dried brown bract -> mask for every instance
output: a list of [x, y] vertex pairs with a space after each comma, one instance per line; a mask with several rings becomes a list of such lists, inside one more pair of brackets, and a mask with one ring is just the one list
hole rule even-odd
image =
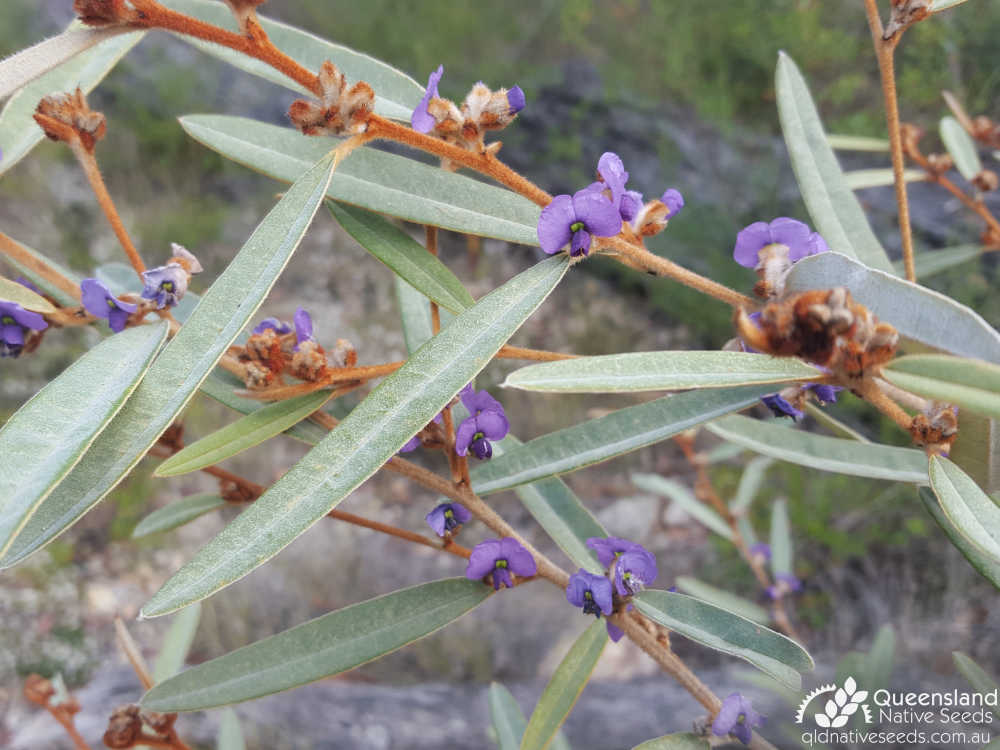
[[103, 740], [106, 746], [113, 749], [130, 748], [138, 741], [142, 733], [142, 720], [140, 716], [140, 708], [136, 705], [126, 705], [115, 710], [109, 719], [108, 728], [103, 736]]
[[1000, 184], [1000, 179], [995, 171], [984, 169], [974, 176], [971, 182], [979, 190], [985, 192], [996, 190]]
[[88, 151], [93, 151], [96, 143], [104, 137], [106, 130], [106, 121], [104, 115], [90, 109], [83, 94], [79, 86], [74, 93], [55, 94], [44, 97], [37, 106], [34, 118], [49, 139], [66, 142], [70, 144], [79, 143]]
[[93, 26], [104, 26], [124, 24], [132, 20], [133, 12], [126, 4], [125, 0], [74, 0], [73, 8], [78, 17], [83, 23]]
[[933, 404], [928, 413], [914, 416], [909, 430], [915, 444], [924, 447], [929, 454], [948, 454], [958, 434], [958, 422], [957, 409], [949, 405]]
[[293, 124], [307, 135], [353, 135], [365, 132], [374, 107], [374, 90], [365, 82], [361, 80], [348, 89], [345, 77], [331, 62], [325, 61], [317, 77], [323, 94], [320, 101], [300, 99], [293, 102], [289, 110], [288, 115]]

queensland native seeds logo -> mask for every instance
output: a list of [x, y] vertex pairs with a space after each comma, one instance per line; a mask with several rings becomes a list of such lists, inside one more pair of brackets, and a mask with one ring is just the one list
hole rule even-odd
[[[841, 689], [833, 684], [823, 685], [810, 692], [799, 705], [795, 720], [797, 724], [802, 724], [808, 708], [818, 696], [834, 694], [826, 700], [823, 710], [812, 715], [817, 726], [824, 729], [844, 727], [850, 719], [860, 708], [867, 724], [872, 723], [871, 710], [866, 702], [868, 691], [857, 689], [857, 684], [853, 677], [847, 677]], [[818, 701], [813, 710], [819, 707]]]

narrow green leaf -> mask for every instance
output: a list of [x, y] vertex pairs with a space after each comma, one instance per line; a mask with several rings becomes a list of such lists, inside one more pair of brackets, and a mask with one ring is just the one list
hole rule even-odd
[[[19, 251], [37, 260], [39, 264], [49, 267], [64, 277], [71, 283], [78, 286], [79, 280], [74, 273], [47, 258], [37, 251], [0, 232], [0, 258], [19, 274], [34, 284], [45, 294], [55, 300], [60, 306], [69, 307], [76, 307], [80, 305], [79, 298], [69, 294], [40, 275], [32, 268], [14, 260], [11, 256], [3, 252], [3, 245], [9, 243], [17, 247]], [[0, 173], [2, 173], [2, 166], [4, 162], [0, 162]]]
[[932, 0], [931, 7], [931, 13], [937, 13], [957, 6], [967, 1], [968, 0]]
[[477, 468], [472, 472], [473, 488], [478, 494], [487, 494], [548, 477], [567, 473], [654, 444], [704, 422], [751, 405], [773, 389], [766, 386], [686, 392], [619, 410], [608, 415], [539, 437]]
[[947, 458], [932, 455], [929, 468], [930, 484], [945, 514], [953, 526], [982, 553], [996, 562], [1000, 562], [1000, 509], [989, 496], [984, 493], [968, 475]]
[[[959, 672], [966, 678], [976, 692], [984, 695], [997, 692], [1000, 688], [997, 683], [983, 668], [967, 655], [959, 651], [953, 651], [952, 655], [954, 663]], [[991, 710], [995, 717], [1000, 718], [1000, 709], [994, 705]]]
[[[357, 206], [422, 224], [529, 245], [538, 245], [536, 230], [540, 210], [536, 205], [514, 192], [407, 158], [368, 148], [358, 148], [343, 161], [330, 185], [328, 197]], [[190, 115], [180, 119], [181, 126], [196, 140], [226, 157], [281, 181], [289, 181], [340, 141], [332, 138], [304, 137], [298, 131], [243, 118], [217, 115]]]
[[958, 436], [952, 446], [949, 458], [988, 493], [996, 493], [1000, 488], [1000, 421], [969, 411], [960, 412], [960, 428]]
[[632, 482], [641, 489], [670, 499], [696, 520], [714, 532], [729, 540], [733, 540], [733, 533], [728, 523], [714, 510], [703, 503], [685, 486], [679, 482], [654, 474], [636, 473], [631, 475]]
[[0, 567], [9, 567], [51, 541], [103, 498], [128, 473], [185, 406], [221, 356], [249, 322], [301, 240], [322, 200], [334, 163], [329, 155], [302, 176], [262, 221], [234, 259], [204, 295], [200, 303], [172, 340], [168, 343], [128, 402], [83, 458], [39, 508], [8, 554], [0, 562]]
[[220, 724], [217, 739], [216, 750], [245, 750], [245, 744], [242, 729], [238, 718], [234, 710], [230, 708], [225, 708], [221, 715]]
[[400, 277], [395, 274], [394, 279], [403, 332], [408, 354], [412, 354], [433, 336], [433, 329], [429, 302], [426, 297], [415, 289]]
[[542, 261], [489, 294], [459, 316], [409, 358], [406, 364], [375, 388], [325, 439], [171, 578], [142, 610], [145, 617], [163, 614], [210, 595], [253, 570], [274, 555], [334, 508], [339, 502], [375, 472], [427, 423], [480, 371], [556, 286], [568, 269], [567, 256], [558, 256]]
[[[895, 182], [894, 174], [892, 168], [874, 168], [854, 170], [844, 173], [845, 182], [851, 190], [857, 190], [878, 187], [894, 186]], [[904, 182], [927, 181], [927, 173], [921, 169], [906, 169], [904, 173]]]
[[519, 750], [522, 736], [527, 725], [527, 721], [513, 696], [507, 688], [498, 682], [491, 682], [488, 694], [488, 700], [492, 725], [497, 735], [498, 750]]
[[460, 617], [485, 600], [492, 590], [479, 581], [451, 578], [410, 587], [327, 614], [187, 670], [153, 687], [140, 701], [145, 709], [162, 712], [189, 711], [248, 701], [338, 674], [379, 658], [436, 631]]
[[976, 143], [954, 116], [949, 115], [942, 118], [939, 125], [939, 132], [941, 139], [952, 158], [956, 169], [965, 179], [970, 181], [983, 170]]
[[772, 421], [761, 421], [737, 415], [732, 415], [709, 424], [707, 428], [722, 439], [730, 441], [763, 455], [820, 470], [893, 481], [927, 483], [926, 458], [921, 450], [861, 443], [853, 440], [816, 435], [794, 427], [783, 426]]
[[188, 445], [160, 464], [153, 475], [162, 477], [182, 475], [209, 466], [236, 455], [284, 432], [316, 411], [330, 398], [330, 391], [323, 390], [270, 404]]
[[885, 369], [884, 376], [889, 382], [919, 395], [956, 405], [995, 418], [1000, 418], [1000, 366], [989, 364], [981, 361], [940, 355], [913, 355], [893, 360]]
[[710, 464], [718, 463], [728, 461], [741, 455], [744, 450], [741, 446], [725, 442], [720, 442], [711, 448], [705, 455], [706, 461]]
[[810, 415], [817, 423], [825, 427], [836, 435], [863, 443], [868, 444], [872, 442], [862, 434], [848, 425], [835, 418], [825, 409], [814, 403], [807, 402], [805, 408], [806, 413]]
[[711, 747], [707, 739], [694, 733], [685, 732], [683, 733], [675, 733], [648, 740], [636, 746], [631, 750], [707, 750]]
[[[40, 99], [52, 93], [74, 91], [78, 85], [85, 93], [90, 93], [128, 51], [141, 40], [145, 31], [122, 33], [121, 29], [96, 30], [80, 28], [74, 23], [65, 33], [41, 44], [64, 43], [68, 36], [91, 47], [81, 46], [79, 52], [21, 88], [10, 98], [0, 114], [0, 151], [3, 155], [0, 165], [0, 176], [26, 156], [44, 137], [44, 133], [32, 117]], [[4, 66], [10, 65], [12, 70], [23, 70], [15, 56], [3, 61]], [[0, 83], [0, 100], [9, 92], [4, 83]], [[46, 57], [42, 61], [51, 69], [52, 58]], [[23, 84], [23, 77], [19, 77], [20, 85], [11, 77], [15, 88]], [[6, 82], [6, 76], [0, 72], [0, 77]]]
[[892, 324], [904, 336], [931, 347], [963, 356], [982, 359], [1000, 364], [1000, 335], [978, 313], [942, 294], [883, 272], [869, 268], [839, 253], [827, 252], [806, 258], [794, 264], [786, 279], [786, 288], [793, 292], [842, 286], [847, 288], [856, 300], [867, 307], [881, 320]]
[[132, 532], [132, 538], [136, 539], [156, 533], [172, 530], [226, 505], [226, 501], [214, 493], [201, 493], [182, 498], [154, 511], [142, 519]]
[[[348, 79], [349, 84], [363, 80], [371, 85], [375, 93], [375, 110], [378, 114], [395, 119], [408, 120], [424, 93], [423, 87], [409, 76], [381, 61], [343, 46], [332, 43], [307, 32], [262, 16], [258, 16], [271, 41], [283, 52], [312, 72], [318, 72], [323, 62], [330, 59]], [[307, 93], [302, 87], [267, 64], [238, 52], [184, 35], [177, 35], [181, 39], [236, 67], [299, 93]], [[165, 0], [164, 4], [218, 26], [236, 30], [235, 22], [231, 11], [220, 3], [203, 0]]]
[[793, 566], [793, 548], [786, 500], [778, 499], [773, 502], [771, 511], [770, 543], [772, 555], [771, 560], [771, 569], [775, 576], [781, 574], [792, 575], [794, 571]]
[[973, 567], [991, 583], [995, 588], [1000, 589], [1000, 563], [985, 554], [962, 534], [944, 513], [933, 491], [927, 487], [920, 487], [919, 496], [927, 510], [946, 534], [951, 542], [966, 558]]
[[178, 673], [184, 665], [200, 621], [201, 611], [201, 603], [195, 603], [179, 612], [174, 616], [154, 665], [153, 676], [155, 683], [160, 683]]
[[542, 694], [529, 720], [520, 745], [520, 750], [544, 750], [549, 746], [559, 728], [565, 720], [586, 684], [608, 640], [605, 623], [596, 619], [576, 641], [557, 668]]
[[476, 302], [459, 280], [440, 260], [407, 234], [377, 214], [345, 204], [331, 201], [326, 204], [336, 219], [358, 243], [412, 286], [433, 301], [458, 314]]
[[48, 384], [17, 411], [0, 429], [0, 536], [0, 555], [6, 554], [32, 517], [122, 408], [141, 380], [166, 338], [167, 325], [161, 324], [131, 328], [102, 341]]
[[[979, 257], [982, 255], [982, 248], [978, 245], [970, 244], [930, 251], [917, 252], [914, 259], [916, 276], [919, 279], [927, 278]], [[893, 264], [896, 274], [902, 276], [904, 272], [904, 265], [901, 260]]]
[[730, 504], [730, 509], [736, 515], [745, 514], [753, 502], [769, 468], [773, 465], [774, 461], [767, 457], [758, 456], [748, 462], [744, 469], [734, 498]]
[[794, 641], [780, 634], [742, 617], [687, 595], [657, 590], [647, 590], [635, 599], [636, 606], [645, 615], [676, 632], [712, 649], [744, 659], [783, 684], [796, 689], [802, 687], [799, 672], [809, 671], [814, 668], [813, 660], [805, 650]]
[[874, 234], [862, 209], [846, 180], [835, 155], [827, 140], [820, 118], [807, 85], [796, 65], [784, 52], [780, 52], [776, 72], [776, 92], [780, 122], [791, 161], [804, 201], [817, 229], [831, 247], [874, 268], [891, 273], [893, 269], [885, 251]]
[[0, 277], [0, 300], [16, 303], [26, 310], [34, 311], [42, 314], [55, 312], [56, 308], [41, 296], [22, 284]]
[[860, 136], [833, 134], [827, 134], [827, 141], [832, 148], [838, 150], [882, 152], [888, 153], [890, 149], [889, 141], [885, 139]]
[[510, 374], [502, 385], [531, 391], [577, 393], [600, 393], [690, 389], [695, 388], [726, 388], [743, 385], [808, 381], [821, 377], [824, 373], [794, 358], [780, 358], [751, 353], [720, 351], [661, 351], [657, 352], [639, 352], [585, 357], [530, 365]]
[[863, 686], [871, 691], [878, 689], [885, 689], [889, 687], [895, 659], [896, 638], [894, 628], [887, 624], [880, 627], [874, 639], [865, 662], [864, 679]]
[[[577, 566], [596, 574], [603, 574], [604, 570], [586, 544], [587, 538], [608, 536], [607, 532], [569, 487], [560, 478], [549, 478], [514, 488], [521, 502], [550, 537]], [[514, 447], [519, 447], [523, 443], [509, 434], [502, 442], [494, 444], [494, 459]]]
[[770, 620], [770, 615], [766, 609], [755, 603], [725, 590], [716, 587], [689, 576], [677, 576], [676, 585], [681, 592], [705, 601], [727, 611], [761, 624], [767, 624]]

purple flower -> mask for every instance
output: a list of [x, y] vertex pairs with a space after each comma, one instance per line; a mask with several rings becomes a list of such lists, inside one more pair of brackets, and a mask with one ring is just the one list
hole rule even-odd
[[443, 537], [458, 526], [467, 522], [471, 519], [471, 513], [459, 503], [442, 503], [434, 508], [425, 518], [428, 524], [438, 536]]
[[480, 543], [472, 549], [465, 575], [471, 580], [479, 580], [492, 573], [493, 586], [496, 591], [503, 585], [509, 588], [513, 587], [511, 573], [524, 577], [536, 575], [537, 565], [530, 553], [515, 538], [507, 537], [499, 540], [488, 540]]
[[627, 596], [639, 593], [645, 586], [651, 584], [657, 576], [658, 572], [655, 557], [641, 545], [634, 544], [618, 557], [615, 563], [615, 586], [617, 593], [621, 596]]
[[303, 307], [298, 307], [294, 315], [294, 324], [297, 342], [295, 349], [296, 352], [302, 344], [308, 341], [314, 341], [313, 334], [313, 323], [310, 315]]
[[[624, 634], [623, 630], [609, 621], [606, 621], [606, 627], [609, 638], [615, 643], [621, 640]], [[630, 603], [626, 605], [626, 612], [634, 610], [634, 606]]]
[[42, 294], [41, 290], [34, 284], [29, 280], [21, 276], [19, 276], [14, 280], [18, 283], [32, 291], [40, 295]]
[[613, 596], [611, 583], [606, 577], [589, 573], [581, 568], [570, 577], [566, 591], [567, 600], [576, 607], [582, 607], [584, 614], [593, 614], [599, 618], [601, 614], [610, 615], [613, 610]]
[[750, 545], [749, 552], [752, 557], [760, 557], [767, 561], [771, 559], [772, 554], [770, 545], [760, 542]]
[[570, 242], [572, 256], [588, 255], [592, 236], [610, 237], [620, 233], [622, 222], [618, 208], [600, 192], [589, 187], [576, 192], [573, 196], [565, 195], [556, 196], [542, 211], [537, 227], [537, 235], [544, 253], [555, 254]]
[[[438, 97], [438, 85], [443, 75], [443, 63], [438, 69], [430, 74], [424, 96], [414, 111], [411, 117], [411, 127], [418, 132], [427, 133], [434, 129], [436, 122], [435, 118], [428, 112], [428, 106], [431, 99]], [[523, 91], [521, 97], [523, 107]]]
[[721, 738], [731, 734], [743, 743], [748, 745], [751, 740], [752, 728], [761, 726], [764, 722], [766, 717], [762, 716], [753, 709], [749, 700], [738, 693], [732, 693], [723, 702], [718, 714], [712, 724], [712, 733]]
[[818, 401], [823, 404], [836, 403], [837, 399], [837, 393], [843, 389], [843, 387], [826, 384], [821, 384], [811, 383], [804, 386], [805, 390], [812, 390]]
[[822, 237], [813, 231], [804, 223], [787, 217], [779, 217], [770, 222], [756, 222], [749, 225], [739, 232], [734, 250], [734, 259], [741, 265], [753, 269], [758, 265], [760, 249], [772, 244], [782, 244], [789, 248], [789, 261], [795, 262], [809, 255], [815, 254], [829, 249]]
[[525, 95], [520, 86], [516, 85], [506, 92], [510, 115], [514, 115], [518, 113], [525, 107], [526, 101]]
[[802, 589], [802, 584], [800, 580], [792, 574], [788, 573], [777, 573], [775, 576], [775, 581], [774, 585], [768, 587], [767, 592], [768, 596], [772, 599], [777, 599], [787, 594], [798, 592]]
[[156, 300], [158, 310], [176, 305], [186, 292], [188, 284], [188, 272], [179, 264], [173, 262], [166, 265], [157, 267], [143, 272], [144, 288], [140, 295], [145, 299]]
[[486, 391], [475, 391], [470, 384], [460, 391], [461, 401], [471, 415], [463, 421], [456, 430], [455, 451], [458, 456], [465, 456], [471, 451], [480, 460], [492, 457], [492, 447], [489, 440], [500, 440], [506, 436], [509, 430], [509, 423], [505, 415], [503, 406]]
[[[405, 443], [397, 453], [404, 453], [411, 452], [420, 446], [422, 442], [421, 440], [420, 433], [418, 433]], [[440, 413], [434, 417], [433, 422], [439, 424], [441, 424], [443, 420], [442, 416]]]
[[279, 335], [283, 335], [292, 332], [292, 326], [286, 322], [280, 320], [274, 317], [268, 317], [260, 322], [252, 331], [255, 336], [263, 333], [267, 330], [272, 330]]
[[632, 547], [637, 546], [634, 542], [622, 538], [612, 537], [603, 538], [599, 537], [594, 537], [586, 539], [586, 545], [595, 551], [601, 564], [607, 568], [615, 560], [617, 556], [623, 553]]
[[138, 305], [121, 301], [114, 297], [108, 288], [94, 277], [81, 280], [81, 297], [84, 308], [94, 317], [107, 319], [111, 330], [116, 333], [123, 330], [129, 316], [138, 309]]
[[26, 310], [20, 305], [14, 302], [0, 301], [0, 357], [16, 357], [21, 353], [25, 339], [25, 333], [28, 329], [35, 330], [44, 330], [49, 326], [40, 313]]
[[666, 205], [668, 210], [667, 219], [672, 218], [678, 214], [685, 205], [684, 199], [681, 193], [673, 187], [664, 192], [660, 199], [662, 203]]
[[778, 393], [762, 396], [761, 400], [772, 412], [776, 417], [789, 416], [795, 421], [799, 421], [805, 416], [804, 412], [798, 409], [790, 402]]

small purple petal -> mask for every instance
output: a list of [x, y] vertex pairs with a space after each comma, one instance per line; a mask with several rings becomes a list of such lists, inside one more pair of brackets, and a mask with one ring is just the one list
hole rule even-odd
[[495, 563], [499, 556], [501, 545], [500, 540], [486, 540], [476, 545], [471, 553], [465, 574], [468, 579], [475, 580], [481, 579], [495, 569]]
[[572, 234], [570, 256], [575, 257], [584, 256], [588, 255], [592, 240], [591, 235], [584, 230], [578, 230]]
[[504, 438], [509, 431], [509, 423], [503, 412], [489, 411], [484, 411], [476, 417], [477, 431], [483, 433], [483, 436], [491, 440], [500, 440]]
[[620, 641], [624, 634], [623, 630], [609, 622], [606, 622], [606, 627], [608, 635], [612, 642], [616, 643]]
[[843, 389], [843, 387], [826, 384], [808, 384], [805, 387], [813, 392], [819, 401], [824, 404], [832, 403], [836, 403], [837, 399], [837, 393]]
[[[0, 335], [6, 345], [13, 347], [21, 347], [24, 343], [24, 328], [17, 324], [10, 324], [4, 323], [0, 328]], [[4, 317], [0, 317], [1, 322]]]
[[615, 587], [620, 596], [627, 596], [638, 593], [656, 579], [658, 572], [655, 556], [640, 545], [635, 544], [620, 555], [615, 564]]
[[398, 453], [406, 453], [411, 452], [420, 446], [422, 441], [419, 436], [420, 435], [416, 435], [409, 440], [399, 449]]
[[494, 589], [499, 590], [501, 586], [508, 588], [513, 588], [513, 581], [510, 572], [507, 568], [495, 568], [492, 575]]
[[109, 326], [113, 332], [117, 333], [122, 331], [125, 327], [130, 313], [125, 310], [116, 307], [113, 309], [109, 309], [108, 320]]
[[156, 301], [158, 310], [176, 305], [186, 292], [188, 283], [188, 274], [179, 264], [171, 263], [166, 265], [153, 268], [142, 272], [144, 287], [141, 293], [142, 298]]
[[637, 191], [628, 190], [622, 195], [619, 207], [619, 211], [622, 221], [631, 222], [640, 211], [644, 203], [642, 194]]
[[460, 396], [462, 403], [466, 408], [471, 416], [475, 416], [480, 413], [489, 411], [503, 413], [503, 408], [501, 404], [485, 390], [475, 391], [469, 384], [460, 392]]
[[267, 330], [274, 330], [277, 334], [282, 335], [292, 332], [292, 326], [286, 322], [280, 320], [274, 317], [268, 317], [260, 322], [252, 331], [253, 334], [260, 334]]
[[444, 537], [446, 532], [454, 529], [471, 518], [471, 514], [462, 505], [455, 503], [444, 503], [435, 507], [424, 519], [438, 536]]
[[660, 201], [667, 206], [668, 210], [667, 218], [670, 219], [677, 215], [685, 205], [684, 199], [681, 193], [673, 187], [665, 191], [661, 197]]
[[771, 243], [779, 243], [789, 247], [789, 259], [794, 262], [809, 254], [810, 240], [812, 233], [809, 227], [802, 222], [788, 217], [777, 217], [770, 224]]
[[508, 568], [514, 573], [523, 577], [532, 576], [537, 573], [537, 566], [536, 562], [529, 552], [515, 539], [511, 537], [506, 537], [501, 540], [501, 556], [508, 561]]
[[466, 456], [470, 445], [473, 441], [477, 430], [475, 417], [469, 417], [461, 422], [456, 431], [455, 446], [455, 451], [458, 456]]
[[768, 561], [771, 559], [772, 552], [770, 547], [771, 546], [765, 543], [759, 542], [750, 546], [749, 551], [751, 556], [759, 556]]
[[313, 341], [313, 323], [310, 315], [303, 307], [298, 307], [294, 315], [294, 325], [296, 333], [297, 344], [300, 345], [306, 341]]
[[507, 91], [507, 95], [509, 110], [509, 114], [513, 115], [518, 113], [525, 107], [526, 101], [525, 95], [520, 86], [516, 85]]
[[106, 301], [111, 295], [107, 287], [95, 278], [88, 278], [82, 280], [80, 284], [81, 290], [81, 300], [83, 305], [87, 312], [99, 318], [108, 318], [110, 309]]
[[610, 201], [600, 193], [585, 188], [575, 193], [572, 198], [573, 210], [576, 220], [582, 221], [586, 229], [590, 234], [602, 237], [609, 237], [617, 235], [622, 229], [622, 221], [616, 204]]
[[486, 460], [491, 458], [493, 454], [491, 443], [485, 438], [480, 437], [476, 439], [469, 445], [469, 449], [476, 458], [480, 460]]
[[[15, 322], [21, 326], [35, 330], [44, 330], [49, 326], [43, 316], [37, 312], [26, 310], [20, 305], [12, 302], [0, 301], [0, 318], [5, 326]], [[12, 318], [12, 321], [5, 320], [5, 318]]]
[[625, 169], [622, 161], [618, 155], [612, 152], [605, 152], [600, 158], [598, 164], [598, 173], [612, 193], [612, 201], [616, 209], [620, 209], [620, 202], [625, 191], [625, 187], [629, 174]]
[[759, 250], [771, 242], [771, 235], [769, 225], [763, 221], [752, 223], [738, 233], [733, 256], [737, 263], [745, 267], [752, 268], [757, 267]]
[[603, 566], [608, 567], [618, 554], [622, 553], [635, 545], [635, 543], [625, 539], [616, 537], [609, 537], [605, 538], [595, 537], [586, 539], [586, 545], [595, 551], [599, 561]]
[[438, 97], [438, 85], [443, 75], [443, 65], [439, 65], [438, 69], [430, 74], [425, 93], [411, 117], [411, 127], [415, 130], [422, 133], [428, 133], [436, 126], [436, 120], [428, 111], [428, 105], [431, 99]]
[[570, 241], [573, 231], [569, 228], [576, 220], [573, 197], [568, 195], [558, 195], [542, 210], [537, 227], [537, 234], [542, 250], [549, 255], [557, 253]]
[[771, 411], [777, 417], [781, 417], [785, 416], [790, 417], [795, 421], [801, 420], [804, 416], [804, 412], [796, 408], [788, 401], [779, 394], [775, 393], [762, 397], [761, 400]]
[[[808, 245], [808, 255], [813, 255], [828, 251], [830, 249], [824, 238], [817, 232], [814, 232], [810, 234], [807, 245]], [[793, 258], [793, 260], [797, 260], [797, 258]]]

